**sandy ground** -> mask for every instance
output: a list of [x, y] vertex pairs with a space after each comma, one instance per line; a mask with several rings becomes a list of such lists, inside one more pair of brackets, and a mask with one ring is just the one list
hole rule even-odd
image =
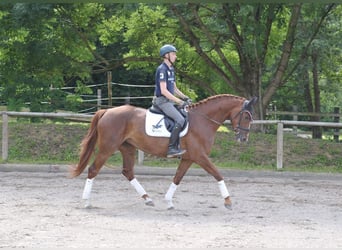
[[163, 197], [172, 180], [172, 175], [159, 172], [142, 172], [136, 176], [155, 202], [155, 207], [146, 206], [126, 179], [117, 172], [108, 171], [99, 174], [94, 183], [92, 197], [93, 208], [86, 209], [81, 198], [86, 175], [73, 179], [66, 178], [66, 173], [62, 170], [24, 172], [4, 169], [0, 167], [0, 247], [28, 247], [32, 248], [69, 247], [81, 248], [92, 247], [150, 248], [255, 247], [322, 248], [342, 247], [342, 175], [238, 171], [225, 171], [224, 176], [233, 201], [233, 209], [229, 210], [223, 207], [223, 200], [220, 196], [217, 184], [212, 177], [200, 170], [193, 174], [187, 174], [175, 194], [175, 210], [167, 210]]

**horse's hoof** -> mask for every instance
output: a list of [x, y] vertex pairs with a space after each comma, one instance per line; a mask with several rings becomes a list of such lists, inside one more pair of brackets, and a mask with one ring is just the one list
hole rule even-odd
[[229, 196], [225, 198], [224, 206], [228, 209], [230, 209], [231, 211], [232, 207], [232, 203]]
[[174, 208], [174, 206], [172, 200], [166, 200], [167, 202], [167, 210], [173, 210]]
[[85, 204], [84, 208], [87, 209], [91, 209], [92, 207], [92, 205], [90, 204]]
[[224, 204], [225, 208], [226, 208], [230, 210], [232, 210], [232, 204]]
[[84, 208], [88, 209], [92, 208], [92, 206], [89, 200], [86, 200], [85, 203]]
[[153, 201], [151, 200], [149, 200], [145, 202], [145, 205], [154, 207], [155, 205]]

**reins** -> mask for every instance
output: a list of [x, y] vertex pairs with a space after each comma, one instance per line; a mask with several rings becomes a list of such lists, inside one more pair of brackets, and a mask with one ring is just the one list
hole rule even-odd
[[209, 117], [205, 114], [201, 112], [196, 111], [196, 113], [193, 109], [189, 109], [189, 111], [190, 111], [201, 116], [214, 123], [220, 126], [221, 124], [222, 126], [222, 122], [219, 122]]

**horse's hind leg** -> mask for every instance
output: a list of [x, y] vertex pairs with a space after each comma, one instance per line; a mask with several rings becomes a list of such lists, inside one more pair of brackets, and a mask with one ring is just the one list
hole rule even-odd
[[134, 174], [134, 170], [133, 170], [135, 162], [135, 158], [136, 148], [130, 144], [126, 143], [125, 143], [121, 145], [119, 149], [122, 155], [123, 159], [123, 168], [122, 173], [128, 180], [135, 189], [140, 196], [140, 197], [144, 199], [146, 205], [153, 206], [154, 206], [154, 204], [152, 200], [148, 195], [145, 190], [136, 178], [135, 178]]
[[85, 206], [86, 208], [90, 208], [91, 207], [90, 200], [91, 193], [94, 179], [97, 175], [101, 168], [109, 157], [111, 155], [108, 153], [103, 153], [99, 152], [96, 157], [94, 161], [88, 169], [88, 174], [82, 196], [82, 199], [85, 200]]

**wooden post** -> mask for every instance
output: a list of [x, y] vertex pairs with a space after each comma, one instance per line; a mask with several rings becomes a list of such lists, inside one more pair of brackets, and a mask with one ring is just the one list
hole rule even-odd
[[97, 89], [97, 110], [100, 110], [101, 108], [101, 102], [102, 96], [101, 89]]
[[278, 122], [277, 127], [277, 169], [279, 170], [283, 168], [283, 124], [284, 123]]
[[[334, 131], [334, 141], [339, 142], [339, 128], [335, 128]], [[339, 107], [335, 107], [334, 109], [334, 113], [337, 114], [341, 113], [340, 112], [340, 108]], [[340, 117], [338, 116], [334, 116], [334, 122], [339, 123], [340, 121]]]
[[2, 119], [3, 123], [2, 128], [2, 160], [6, 161], [8, 158], [8, 115], [5, 111], [2, 115]]
[[[293, 131], [294, 135], [297, 135], [298, 130], [297, 126], [293, 126]], [[297, 114], [298, 110], [298, 106], [297, 105], [293, 105], [293, 112], [296, 112]], [[296, 114], [294, 116], [293, 114], [293, 119], [294, 121], [298, 121], [298, 115]]]
[[141, 166], [143, 165], [144, 157], [144, 152], [140, 150], [138, 150], [138, 165]]
[[107, 79], [108, 95], [108, 106], [111, 107], [112, 105], [112, 73], [113, 72], [109, 71], [107, 73]]

